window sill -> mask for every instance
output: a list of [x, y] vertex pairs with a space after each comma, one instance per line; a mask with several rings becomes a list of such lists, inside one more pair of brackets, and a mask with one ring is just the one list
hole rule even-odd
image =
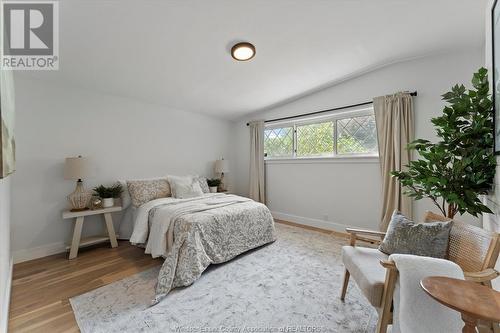
[[343, 156], [321, 157], [313, 157], [291, 158], [282, 158], [266, 159], [264, 164], [305, 164], [328, 163], [340, 163], [359, 164], [363, 163], [374, 164], [379, 164], [379, 155], [353, 155], [351, 156]]

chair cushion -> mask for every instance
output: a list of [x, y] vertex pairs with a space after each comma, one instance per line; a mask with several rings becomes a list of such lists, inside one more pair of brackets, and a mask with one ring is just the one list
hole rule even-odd
[[388, 256], [377, 249], [362, 247], [342, 246], [342, 260], [346, 268], [349, 272], [352, 278], [357, 284], [369, 302], [375, 307], [380, 307], [382, 298], [385, 280], [386, 269], [380, 264], [380, 260], [387, 260]]

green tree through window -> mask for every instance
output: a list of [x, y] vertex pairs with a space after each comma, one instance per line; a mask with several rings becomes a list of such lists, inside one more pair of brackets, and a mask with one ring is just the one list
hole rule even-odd
[[293, 127], [283, 127], [281, 128], [266, 129], [264, 132], [264, 150], [268, 157], [293, 157]]
[[334, 147], [334, 138], [333, 121], [318, 123], [297, 126], [297, 156], [324, 156], [333, 155]]

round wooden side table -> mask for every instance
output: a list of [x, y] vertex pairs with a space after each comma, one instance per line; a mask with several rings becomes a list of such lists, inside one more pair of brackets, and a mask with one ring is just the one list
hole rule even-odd
[[440, 303], [461, 313], [461, 317], [465, 324], [462, 330], [463, 333], [476, 333], [476, 326], [479, 319], [494, 322], [500, 322], [500, 293], [490, 288], [471, 281], [462, 280], [445, 277], [427, 277], [421, 280], [421, 286], [425, 292]]

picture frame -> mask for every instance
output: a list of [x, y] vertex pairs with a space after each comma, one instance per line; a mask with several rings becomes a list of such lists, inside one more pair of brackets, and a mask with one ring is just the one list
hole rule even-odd
[[6, 177], [15, 171], [15, 140], [14, 131], [15, 111], [14, 88], [13, 75], [12, 71], [4, 70], [0, 70], [0, 179]]

